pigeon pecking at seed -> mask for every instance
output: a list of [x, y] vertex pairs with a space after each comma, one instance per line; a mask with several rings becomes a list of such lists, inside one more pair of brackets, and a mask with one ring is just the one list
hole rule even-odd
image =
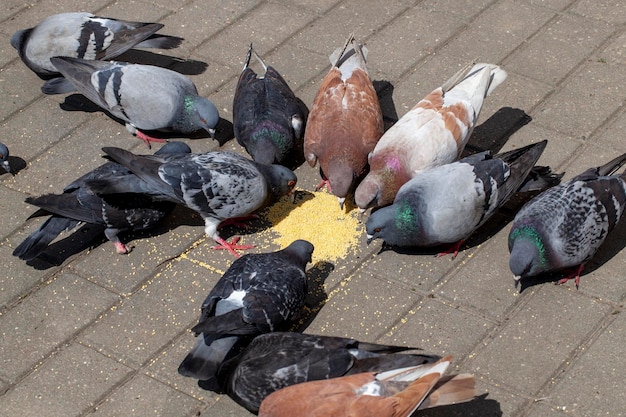
[[[27, 198], [26, 202], [41, 208], [29, 218], [50, 215], [50, 217], [36, 230], [14, 249], [13, 255], [25, 260], [30, 260], [38, 256], [61, 232], [71, 230], [81, 222], [105, 225], [105, 235], [115, 246], [117, 253], [124, 254], [130, 251], [129, 247], [120, 241], [118, 233], [128, 230], [145, 230], [153, 227], [175, 209], [175, 204], [170, 202], [158, 202], [143, 194], [115, 194], [104, 196], [98, 196], [88, 186], [90, 181], [115, 184], [130, 181], [141, 181], [126, 168], [114, 162], [108, 162], [79, 178], [66, 187], [62, 194], [49, 194], [34, 198]], [[155, 155], [168, 155], [190, 153], [191, 149], [185, 143], [179, 142], [171, 142], [164, 145]]]
[[427, 169], [452, 162], [459, 158], [477, 122], [484, 100], [507, 76], [506, 71], [495, 65], [482, 63], [466, 66], [440, 87], [434, 90], [419, 102], [395, 124], [387, 130], [369, 156], [370, 171], [357, 188], [355, 192], [355, 200], [359, 209], [363, 211], [371, 207], [381, 207], [392, 203], [400, 187], [418, 173]]
[[116, 62], [90, 61], [76, 58], [54, 57], [50, 61], [66, 78], [56, 78], [46, 81], [41, 90], [46, 94], [62, 94], [77, 91], [114, 116], [125, 122], [127, 130], [141, 139], [150, 147], [150, 141], [166, 142], [150, 136], [140, 130], [161, 130], [178, 132], [188, 134], [205, 129], [213, 138], [219, 118], [218, 110], [211, 101], [198, 95], [197, 89], [191, 80], [178, 72], [155, 66]]
[[419, 173], [401, 187], [392, 205], [378, 209], [371, 214], [366, 225], [369, 243], [374, 239], [382, 239], [389, 245], [402, 247], [411, 246], [429, 247], [444, 244], [454, 244], [450, 250], [443, 253], [452, 253], [456, 256], [461, 245], [470, 235], [490, 218], [520, 187], [546, 147], [547, 140], [535, 144], [494, 156], [488, 151], [472, 155], [455, 162], [436, 167]]
[[102, 150], [114, 160], [126, 167], [144, 181], [128, 185], [121, 183], [107, 185], [101, 188], [92, 186], [100, 194], [117, 193], [133, 193], [148, 194], [157, 199], [175, 202], [196, 211], [205, 220], [205, 233], [238, 258], [237, 249], [249, 249], [253, 246], [237, 245], [238, 239], [232, 242], [227, 242], [219, 236], [217, 230], [222, 222], [248, 216], [281, 197], [293, 193], [298, 177], [285, 166], [260, 164], [236, 153], [221, 151], [162, 157], [136, 155], [123, 149], [111, 147], [106, 147]]
[[181, 375], [198, 379], [205, 388], [209, 381], [214, 381], [218, 367], [238, 342], [247, 342], [256, 335], [271, 332], [290, 322], [303, 308], [308, 289], [308, 282], [305, 271], [306, 265], [310, 262], [314, 247], [308, 241], [296, 240], [284, 249], [275, 252], [255, 254], [247, 254], [237, 259], [233, 263], [212, 289], [202, 305], [202, 312], [198, 324], [191, 330], [197, 334], [197, 341], [194, 347], [180, 364], [178, 371]]
[[9, 156], [9, 151], [8, 147], [4, 144], [0, 142], [0, 164], [4, 170], [8, 173], [12, 173], [11, 167], [8, 160]]
[[[233, 127], [235, 136], [239, 144], [243, 146], [256, 162], [269, 164], [276, 163], [291, 167], [296, 164], [297, 160], [302, 163], [302, 145], [307, 112], [306, 106], [295, 95], [278, 71], [271, 66], [266, 65], [253, 49], [251, 44], [249, 48], [245, 64], [237, 84], [233, 105]], [[263, 75], [257, 75], [250, 67], [250, 61], [252, 54], [260, 62], [265, 71]], [[301, 153], [299, 159], [297, 153]]]
[[84, 12], [70, 12], [52, 15], [46, 18], [34, 27], [20, 30], [14, 33], [10, 40], [11, 45], [16, 49], [24, 64], [42, 78], [47, 79], [57, 77], [61, 75], [54, 65], [50, 62], [50, 58], [57, 56], [71, 57], [92, 60], [110, 60], [135, 47], [140, 48], [151, 48], [170, 49], [178, 47], [184, 39], [173, 36], [154, 34], [165, 25], [157, 23], [148, 23], [127, 21], [104, 17], [100, 17]]
[[549, 272], [575, 267], [574, 271], [557, 282], [564, 283], [573, 278], [578, 289], [581, 273], [586, 262], [590, 260], [620, 220], [626, 203], [626, 172], [618, 175], [612, 175], [626, 163], [626, 153], [599, 167], [591, 168], [567, 181], [543, 192], [525, 204], [515, 216], [508, 240], [510, 255], [509, 264], [517, 282], [523, 278]]

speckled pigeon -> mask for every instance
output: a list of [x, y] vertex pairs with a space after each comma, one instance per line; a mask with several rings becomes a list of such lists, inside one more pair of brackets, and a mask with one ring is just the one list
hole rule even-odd
[[626, 153], [599, 167], [591, 168], [569, 180], [543, 192], [525, 204], [516, 215], [511, 228], [508, 241], [510, 256], [509, 264], [517, 282], [526, 277], [573, 267], [576, 267], [573, 273], [557, 282], [562, 283], [574, 278], [578, 288], [581, 273], [586, 262], [591, 259], [621, 218], [626, 204], [626, 172], [619, 175], [612, 175], [626, 163]]
[[[295, 165], [297, 161], [302, 162], [302, 146], [307, 110], [305, 105], [296, 96], [283, 78], [273, 66], [266, 65], [253, 49], [251, 44], [249, 48], [245, 64], [238, 81], [233, 104], [233, 127], [235, 136], [239, 144], [243, 146], [255, 161], [268, 164], [276, 163], [291, 167]], [[262, 76], [258, 75], [249, 67], [252, 54], [261, 63], [265, 72]], [[298, 159], [297, 151], [301, 155]]]
[[336, 196], [342, 209], [348, 193], [352, 192], [357, 183], [367, 172], [367, 156], [374, 148], [384, 131], [382, 112], [378, 98], [366, 66], [366, 48], [354, 39], [351, 34], [344, 47], [338, 49], [329, 57], [332, 65], [331, 69], [322, 81], [313, 103], [307, 122], [304, 143], [304, 154], [309, 165], [313, 167], [319, 162], [322, 180], [317, 189], [327, 185], [329, 191]]
[[365, 372], [324, 380], [305, 382], [277, 390], [264, 399], [258, 413], [259, 417], [311, 417], [330, 416], [373, 417], [410, 417], [417, 410], [461, 403], [474, 399], [476, 394], [475, 379], [473, 375], [465, 374], [443, 376], [452, 360], [449, 355], [437, 362], [410, 367], [405, 367], [384, 371]]
[[289, 323], [303, 308], [308, 289], [308, 282], [305, 271], [306, 265], [310, 262], [314, 248], [310, 241], [296, 240], [287, 247], [276, 252], [256, 254], [247, 254], [236, 260], [216, 284], [203, 303], [201, 316], [198, 324], [191, 330], [198, 335], [196, 345], [181, 363], [177, 371], [182, 375], [204, 381], [214, 380], [218, 368], [236, 342], [242, 339], [248, 340], [257, 335], [274, 331]]
[[392, 203], [400, 187], [418, 173], [427, 169], [452, 162], [459, 158], [476, 124], [486, 96], [506, 79], [508, 73], [496, 65], [484, 63], [469, 65], [459, 71], [440, 87], [434, 90], [421, 100], [383, 135], [369, 156], [370, 170], [355, 191], [355, 202], [361, 211], [371, 207], [382, 207]]
[[368, 219], [366, 226], [369, 242], [374, 239], [381, 239], [391, 246], [416, 246], [425, 247], [451, 243], [457, 243], [447, 253], [457, 254], [462, 243], [494, 214], [522, 184], [545, 148], [547, 140], [535, 144], [494, 156], [487, 151], [466, 157], [459, 161], [433, 168], [419, 173], [401, 187], [392, 205], [384, 207], [373, 212]]
[[156, 198], [175, 202], [186, 206], [200, 214], [204, 220], [206, 234], [234, 255], [239, 256], [235, 249], [248, 249], [253, 246], [236, 245], [236, 241], [228, 242], [221, 238], [217, 231], [218, 227], [224, 220], [247, 216], [285, 195], [293, 193], [297, 180], [296, 175], [289, 169], [280, 165], [269, 165], [257, 163], [241, 155], [231, 152], [217, 151], [179, 156], [139, 156], [120, 148], [106, 147], [102, 150], [116, 161], [126, 167], [143, 180], [138, 186], [134, 183], [129, 186], [123, 183], [109, 184], [105, 187], [91, 186], [100, 193], [136, 192], [149, 194]]
[[[13, 255], [25, 260], [30, 260], [38, 256], [61, 232], [71, 230], [81, 222], [99, 224], [105, 227], [105, 235], [115, 246], [117, 254], [129, 253], [130, 248], [119, 240], [118, 234], [123, 231], [145, 230], [154, 226], [175, 209], [175, 204], [170, 202], [157, 202], [148, 196], [140, 194], [114, 194], [101, 197], [95, 194], [86, 184], [95, 180], [105, 183], [114, 183], [140, 180], [126, 168], [114, 162], [108, 162], [77, 179], [65, 188], [62, 194], [49, 194], [34, 198], [27, 198], [26, 202], [41, 208], [29, 218], [47, 215], [51, 216], [41, 226], [30, 235], [14, 250]], [[159, 155], [191, 153], [191, 149], [183, 142], [169, 142], [154, 154]]]
[[9, 151], [8, 147], [4, 144], [0, 142], [0, 166], [8, 173], [12, 173], [11, 168], [9, 164], [8, 157], [9, 159]]
[[196, 87], [189, 78], [172, 70], [149, 65], [131, 64], [118, 62], [90, 61], [76, 58], [54, 57], [51, 62], [65, 77], [48, 80], [42, 87], [44, 94], [62, 94], [77, 90], [91, 101], [125, 122], [128, 130], [150, 146], [150, 141], [164, 142], [164, 140], [151, 137], [140, 130], [167, 130], [188, 134], [202, 129], [207, 131], [213, 138], [219, 118], [218, 110], [211, 101], [198, 95]]
[[51, 57], [58, 56], [81, 58], [91, 60], [108, 60], [116, 57], [134, 47], [141, 48], [153, 48], [170, 49], [178, 47], [183, 39], [178, 37], [154, 34], [165, 25], [157, 23], [148, 23], [127, 21], [104, 17], [100, 17], [84, 12], [70, 12], [52, 15], [46, 18], [34, 27], [17, 31], [11, 36], [10, 43], [17, 51], [24, 64], [42, 78], [46, 79], [60, 76], [59, 72], [50, 61]]
[[397, 354], [416, 348], [367, 343], [349, 338], [314, 335], [290, 332], [273, 332], [258, 336], [248, 345], [242, 353], [222, 363], [218, 370], [217, 379], [222, 390], [238, 403], [253, 413], [257, 413], [262, 400], [276, 390], [299, 383], [332, 378], [364, 372], [389, 370], [400, 367], [414, 366], [437, 361], [441, 358], [435, 355], [411, 354]]

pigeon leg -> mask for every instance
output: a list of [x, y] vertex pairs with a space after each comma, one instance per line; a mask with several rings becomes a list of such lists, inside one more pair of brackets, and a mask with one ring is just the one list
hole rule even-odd
[[559, 280], [559, 281], [555, 284], [560, 285], [565, 283], [571, 279], [575, 279], [575, 284], [577, 289], [579, 288], [580, 274], [581, 274], [584, 267], [584, 264], [580, 264], [572, 273], [565, 277]]
[[149, 136], [142, 132], [136, 129], [135, 136], [144, 141], [148, 147], [148, 148], [152, 148], [150, 142], [155, 142], [164, 143], [168, 140], [156, 138]]
[[332, 193], [332, 189], [330, 183], [328, 179], [322, 179], [319, 184], [315, 187], [315, 191], [319, 191], [321, 189], [325, 186], [326, 186], [329, 192]]
[[248, 225], [242, 222], [246, 221], [259, 218], [259, 216], [255, 214], [250, 215], [232, 218], [229, 218], [225, 220], [219, 224], [219, 228], [230, 225], [235, 225], [235, 226], [244, 228], [248, 227]]
[[240, 254], [235, 251], [238, 250], [244, 250], [251, 249], [255, 247], [254, 245], [237, 245], [237, 244], [241, 237], [234, 237], [232, 241], [228, 242], [221, 238], [215, 239], [221, 246], [212, 246], [211, 249], [216, 250], [227, 250], [236, 257], [239, 258]]
[[465, 241], [466, 240], [461, 240], [454, 244], [448, 249], [444, 251], [437, 254], [436, 256], [438, 257], [442, 257], [448, 254], [452, 254], [452, 259], [455, 259], [459, 252], [460, 248]]
[[120, 241], [119, 237], [117, 235], [119, 231], [117, 229], [113, 229], [107, 228], [104, 232], [106, 237], [114, 244], [116, 252], [119, 254], [125, 254], [130, 253], [131, 249]]

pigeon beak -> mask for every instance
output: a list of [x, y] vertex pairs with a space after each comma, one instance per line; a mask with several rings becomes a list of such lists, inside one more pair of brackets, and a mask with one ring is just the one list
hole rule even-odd
[[338, 199], [341, 210], [344, 210], [345, 198], [346, 197], [338, 197]]
[[11, 168], [8, 161], [3, 161], [2, 164], [2, 166], [6, 172], [11, 174], [14, 175], [11, 170]]
[[369, 234], [367, 234], [367, 243], [368, 245], [374, 240], [374, 236]]
[[367, 209], [358, 208], [358, 218], [361, 222], [365, 214], [366, 210]]
[[212, 139], [215, 139], [215, 135], [216, 131], [215, 129], [210, 128], [208, 129], [207, 130], [209, 134]]
[[514, 276], [513, 279], [514, 277], [515, 285], [514, 283], [515, 287], [516, 289], [520, 283], [521, 277], [522, 276]]
[[291, 190], [289, 194], [290, 195], [292, 204], [294, 204], [296, 203], [297, 195], [297, 191], [295, 188]]

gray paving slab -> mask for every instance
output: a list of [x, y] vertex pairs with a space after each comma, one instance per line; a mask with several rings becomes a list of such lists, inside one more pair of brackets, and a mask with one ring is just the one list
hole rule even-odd
[[[10, 253], [41, 221], [25, 219], [35, 210], [23, 202], [26, 196], [61, 191], [72, 179], [103, 163], [101, 146], [119, 146], [140, 153], [150, 153], [143, 143], [130, 135], [123, 126], [100, 112], [68, 111], [61, 108], [66, 96], [45, 97], [40, 91], [41, 80], [25, 68], [7, 41], [15, 30], [28, 27], [57, 11], [86, 10], [107, 16], [166, 24], [160, 32], [186, 38], [178, 49], [130, 51], [122, 57], [130, 61], [162, 65], [187, 74], [217, 106], [224, 121], [232, 122], [232, 97], [249, 43], [282, 74], [309, 107], [329, 66], [328, 56], [352, 32], [369, 46], [369, 71], [380, 89], [385, 115], [393, 121], [471, 60], [501, 63], [510, 77], [487, 98], [469, 146], [509, 150], [548, 138], [549, 144], [539, 162], [571, 176], [626, 151], [625, 128], [626, 3], [606, 0], [390, 0], [295, 0], [175, 1], [42, 0], [29, 4], [8, 0], [0, 12], [0, 138], [23, 163], [17, 176], [0, 175], [0, 256], [4, 260], [0, 275], [0, 416], [56, 415], [86, 417], [90, 415], [251, 416], [228, 397], [199, 388], [194, 380], [180, 376], [175, 369], [196, 340], [188, 329], [195, 324], [205, 295], [234, 260], [228, 253], [212, 251], [199, 217], [181, 208], [152, 232], [125, 235], [134, 249], [128, 256], [117, 255], [96, 227], [82, 227], [74, 233], [64, 233], [41, 258], [25, 264]], [[625, 415], [622, 389], [624, 347], [624, 225], [619, 226], [584, 271], [579, 291], [571, 282], [559, 287], [548, 282], [517, 291], [508, 268], [507, 240], [511, 211], [505, 211], [465, 244], [456, 259], [433, 257], [435, 250], [380, 251], [380, 241], [367, 246], [362, 234], [347, 255], [320, 260], [308, 269], [313, 290], [298, 324], [308, 332], [356, 337], [363, 340], [419, 346], [433, 353], [454, 355], [453, 371], [475, 373], [480, 399], [464, 405], [415, 413], [420, 416], [543, 417]], [[252, 253], [279, 249], [275, 227], [260, 227], [260, 221], [245, 229], [229, 227], [220, 232], [256, 245]], [[216, 149], [245, 152], [235, 141], [182, 138], [197, 153]], [[300, 189], [310, 191], [319, 182], [319, 170], [305, 164], [296, 170]]]

